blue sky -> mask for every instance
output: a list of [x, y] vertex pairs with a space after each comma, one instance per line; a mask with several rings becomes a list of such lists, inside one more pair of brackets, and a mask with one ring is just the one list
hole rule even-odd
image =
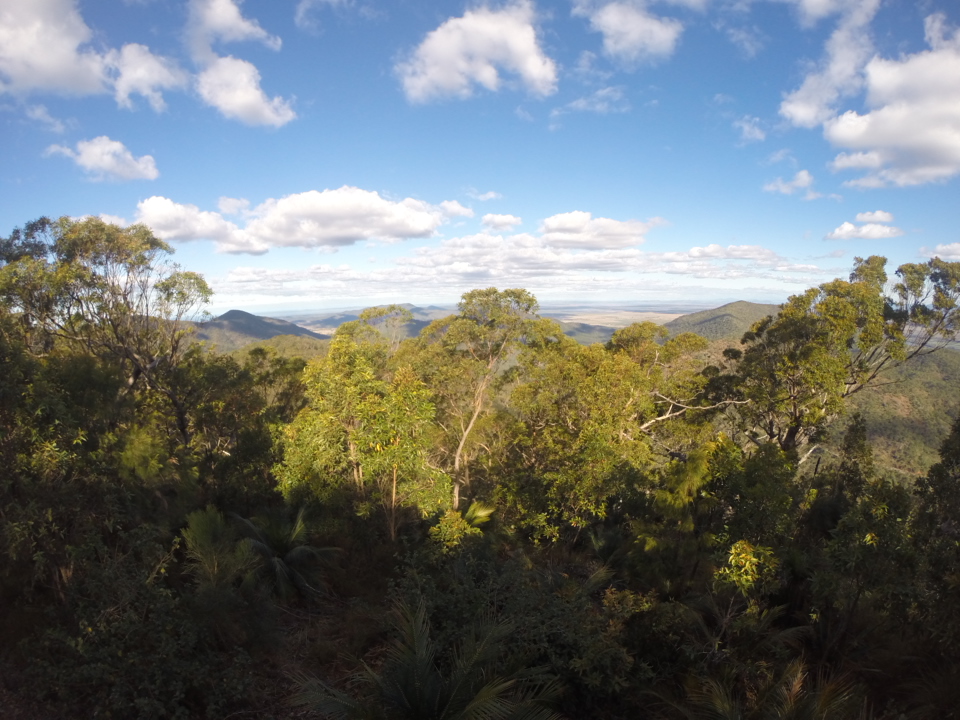
[[526, 287], [544, 302], [704, 303], [743, 299], [772, 302], [849, 271], [855, 256], [885, 254], [893, 267], [933, 256], [960, 261], [960, 7], [955, 0], [519, 0], [485, 3], [361, 0], [0, 0], [0, 233], [42, 215], [100, 215], [119, 223], [144, 222], [175, 248], [178, 263], [204, 274], [216, 292], [214, 307], [274, 311], [397, 302], [452, 302], [471, 287]]

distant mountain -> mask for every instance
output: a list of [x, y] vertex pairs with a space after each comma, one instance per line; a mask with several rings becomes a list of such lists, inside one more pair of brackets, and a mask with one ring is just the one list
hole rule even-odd
[[284, 320], [258, 316], [239, 310], [231, 310], [216, 318], [203, 323], [196, 323], [194, 339], [214, 345], [221, 352], [228, 353], [252, 342], [269, 339], [282, 335], [304, 336], [320, 340], [329, 339], [329, 335], [323, 335]]
[[714, 309], [697, 312], [682, 316], [664, 324], [672, 336], [687, 332], [693, 332], [710, 340], [739, 339], [753, 324], [769, 315], [777, 315], [780, 309], [779, 305], [753, 303], [744, 301], [737, 301]]

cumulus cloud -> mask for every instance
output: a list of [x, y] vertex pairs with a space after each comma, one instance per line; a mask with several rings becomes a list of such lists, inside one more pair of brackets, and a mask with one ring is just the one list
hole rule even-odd
[[948, 244], [938, 244], [932, 251], [925, 248], [921, 248], [921, 254], [928, 257], [933, 256], [946, 260], [956, 261], [960, 261], [960, 242]]
[[94, 180], [114, 179], [112, 180], [155, 179], [159, 176], [153, 156], [147, 155], [136, 158], [121, 142], [113, 140], [106, 136], [101, 136], [90, 140], [83, 140], [78, 142], [75, 150], [61, 145], [50, 145], [45, 152], [46, 155], [62, 155], [70, 158]]
[[946, 180], [960, 173], [960, 84], [956, 80], [960, 75], [960, 30], [948, 27], [944, 15], [936, 14], [925, 19], [926, 39], [930, 49], [895, 59], [874, 58], [865, 66], [867, 112], [848, 111], [824, 121], [824, 135], [835, 147], [844, 148], [830, 166], [835, 170], [862, 170], [865, 174], [845, 184], [858, 187], [907, 186]]
[[477, 85], [496, 92], [502, 84], [501, 72], [511, 73], [533, 96], [548, 96], [556, 91], [557, 71], [554, 61], [545, 55], [539, 44], [534, 24], [535, 14], [531, 0], [518, 0], [500, 9], [483, 6], [465, 12], [463, 16], [451, 18], [429, 33], [408, 58], [398, 63], [395, 67], [408, 101], [423, 102], [442, 97], [470, 97]]
[[733, 126], [741, 132], [741, 142], [745, 143], [762, 141], [766, 139], [766, 133], [760, 126], [760, 122], [759, 118], [751, 116], [743, 116], [733, 122]]
[[129, 109], [134, 106], [129, 96], [136, 94], [142, 95], [156, 112], [162, 112], [166, 106], [160, 90], [179, 89], [187, 84], [187, 74], [172, 60], [154, 55], [146, 46], [133, 43], [123, 46], [121, 50], [110, 54], [111, 64], [116, 68], [116, 77], [114, 81], [114, 95], [119, 106]]
[[779, 177], [763, 186], [763, 191], [788, 195], [792, 195], [800, 191], [806, 191], [803, 199], [812, 200], [822, 196], [813, 190], [814, 177], [805, 169], [797, 172], [793, 179], [786, 181]]
[[826, 43], [825, 54], [818, 67], [807, 75], [800, 87], [785, 96], [780, 108], [780, 114], [795, 126], [813, 128], [835, 115], [835, 104], [842, 98], [859, 92], [863, 85], [863, 68], [873, 55], [873, 45], [869, 32], [869, 25], [879, 8], [880, 0], [856, 0], [851, 2], [821, 3], [807, 2], [800, 5], [825, 14], [843, 6], [845, 10], [836, 28]]
[[903, 229], [888, 225], [876, 223], [868, 223], [858, 226], [850, 222], [844, 222], [837, 228], [826, 235], [824, 239], [835, 240], [845, 240], [858, 239], [877, 240], [893, 238], [904, 234]]
[[514, 215], [506, 214], [494, 214], [490, 213], [483, 216], [481, 221], [484, 226], [492, 230], [509, 231], [522, 223], [522, 218]]
[[861, 0], [786, 0], [797, 7], [802, 23], [806, 26], [810, 26], [831, 15], [843, 13], [856, 6]]
[[877, 211], [863, 212], [857, 214], [855, 219], [859, 222], [878, 222], [887, 223], [895, 221], [892, 213], [886, 211], [878, 210]]
[[187, 36], [194, 58], [199, 61], [209, 61], [215, 58], [211, 46], [216, 42], [257, 41], [274, 50], [279, 50], [282, 44], [280, 38], [267, 32], [256, 21], [244, 17], [236, 0], [190, 0]]
[[446, 201], [442, 201], [439, 205], [440, 208], [447, 217], [474, 217], [474, 212], [471, 208], [463, 206], [462, 204], [457, 201], [450, 200]]
[[279, 127], [295, 119], [296, 114], [287, 100], [280, 97], [269, 98], [260, 87], [260, 74], [256, 67], [247, 61], [228, 56], [215, 59], [198, 75], [196, 82], [197, 91], [206, 103], [220, 111], [225, 117], [238, 120], [249, 125], [265, 125]]
[[4, 2], [0, 19], [0, 91], [22, 95], [38, 92], [83, 96], [113, 91], [120, 107], [131, 107], [130, 94], [142, 94], [156, 111], [164, 108], [161, 91], [182, 87], [186, 78], [172, 60], [153, 55], [145, 45], [131, 44], [101, 52], [90, 46], [94, 34], [82, 18], [74, 0], [31, 0], [27, 2]]
[[551, 216], [543, 220], [540, 229], [544, 242], [553, 247], [568, 248], [622, 248], [631, 247], [641, 244], [645, 241], [645, 234], [651, 229], [666, 222], [661, 218], [654, 218], [645, 222], [634, 220], [620, 221], [601, 217], [593, 218], [590, 212], [572, 211]]
[[[394, 241], [432, 236], [449, 215], [450, 209], [409, 198], [399, 201], [386, 200], [376, 192], [345, 186], [335, 190], [309, 191], [266, 201], [251, 209], [243, 199], [222, 198], [219, 204], [220, 212], [202, 211], [195, 206], [177, 203], [167, 198], [155, 196], [138, 204], [138, 221], [149, 225], [160, 238], [179, 241], [213, 240], [221, 252], [261, 254], [273, 247], [298, 247], [330, 250], [365, 240]], [[221, 213], [243, 216], [245, 223], [241, 226], [225, 219]]]
[[166, 240], [187, 241], [202, 239], [215, 240], [220, 246], [231, 247], [240, 240], [243, 234], [237, 225], [224, 219], [220, 214], [208, 211], [201, 211], [196, 205], [176, 203], [166, 197], [153, 196], [137, 204], [137, 222], [147, 225], [159, 237]]
[[195, 87], [202, 100], [225, 116], [249, 125], [281, 127], [297, 117], [289, 100], [277, 96], [270, 98], [261, 87], [261, 77], [258, 69], [250, 62], [231, 56], [217, 56], [212, 47], [218, 42], [256, 41], [275, 51], [281, 48], [281, 39], [267, 32], [257, 22], [242, 15], [238, 0], [190, 0], [187, 33], [188, 42], [194, 61], [202, 68], [196, 78]]
[[629, 67], [658, 61], [673, 55], [684, 26], [676, 19], [655, 16], [648, 11], [645, 3], [640, 0], [622, 0], [599, 4], [591, 0], [575, 0], [573, 14], [588, 18], [592, 30], [602, 34], [604, 54]]
[[218, 208], [223, 215], [246, 215], [249, 211], [249, 200], [241, 198], [233, 198], [222, 196], [218, 199]]
[[0, 89], [14, 93], [24, 93], [36, 90], [75, 95], [85, 95], [105, 92], [107, 84], [105, 56], [85, 46], [92, 39], [92, 32], [82, 18], [73, 0], [32, 0], [28, 2], [4, 2], [0, 27]]

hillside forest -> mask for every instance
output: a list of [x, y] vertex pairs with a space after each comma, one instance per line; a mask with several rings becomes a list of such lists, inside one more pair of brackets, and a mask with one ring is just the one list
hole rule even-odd
[[[172, 263], [172, 249], [143, 226], [117, 227], [98, 219], [40, 218], [0, 239], [0, 716], [19, 718], [367, 718], [420, 720], [568, 718], [902, 720], [960, 718], [960, 420], [943, 429], [932, 464], [891, 471], [867, 417], [891, 423], [896, 416], [850, 410], [889, 378], [940, 356], [959, 328], [960, 264], [935, 259], [887, 270], [885, 257], [855, 258], [850, 275], [797, 294], [730, 343], [641, 322], [616, 331], [606, 343], [580, 344], [539, 313], [536, 298], [524, 289], [479, 289], [464, 293], [456, 312], [409, 333], [410, 311], [397, 305], [369, 309], [340, 326], [321, 351], [280, 353], [266, 341], [227, 355], [194, 337], [211, 292], [203, 277]], [[935, 399], [956, 416], [960, 390]]]

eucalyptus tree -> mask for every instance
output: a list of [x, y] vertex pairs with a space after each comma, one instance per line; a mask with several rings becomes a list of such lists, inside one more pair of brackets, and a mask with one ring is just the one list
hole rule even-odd
[[213, 293], [202, 276], [168, 262], [172, 249], [141, 224], [122, 228], [91, 217], [76, 220], [64, 217], [55, 222], [44, 219], [28, 224], [26, 232], [9, 237], [4, 250], [5, 265], [0, 270], [0, 300], [17, 316], [33, 353], [39, 356], [49, 352], [54, 342], [66, 342], [97, 356], [117, 362], [123, 370], [129, 390], [140, 386], [164, 396], [171, 406], [181, 441], [188, 445], [191, 435], [187, 406], [169, 376], [169, 368], [177, 366], [186, 351], [191, 319], [198, 318]]
[[327, 356], [308, 365], [305, 374], [307, 405], [284, 431], [284, 460], [275, 468], [283, 491], [289, 499], [305, 491], [311, 496], [328, 500], [345, 489], [352, 496], [355, 510], [363, 516], [376, 504], [383, 508], [390, 538], [395, 540], [405, 507], [427, 514], [448, 507], [450, 486], [445, 474], [429, 462], [426, 436], [435, 411], [427, 389], [410, 367], [400, 367], [388, 378], [381, 345], [357, 341], [357, 325], [336, 333]]
[[556, 322], [540, 321], [519, 358], [519, 379], [510, 396], [510, 412], [516, 423], [512, 472], [508, 473], [507, 493], [524, 523], [536, 527], [538, 532], [555, 538], [563, 525], [581, 528], [605, 516], [609, 503], [635, 488], [653, 465], [662, 464], [672, 456], [681, 457], [707, 437], [704, 422], [712, 412], [730, 401], [708, 402], [703, 394], [709, 380], [702, 372], [698, 355], [706, 346], [706, 340], [688, 333], [666, 341], [666, 330], [652, 323], [635, 324], [616, 332], [608, 345], [583, 346], [564, 336]]
[[881, 373], [916, 356], [934, 351], [954, 338], [960, 327], [960, 262], [948, 262], [935, 258], [925, 263], [902, 265], [895, 271], [899, 281], [888, 287], [884, 257], [874, 256], [858, 259], [848, 281], [837, 279], [790, 298], [777, 317], [769, 317], [755, 325], [743, 338], [744, 351], [730, 351], [727, 356], [740, 362], [734, 375], [736, 390], [747, 403], [736, 408], [737, 419], [747, 438], [756, 444], [775, 442], [784, 450], [796, 450], [820, 436], [829, 421], [842, 412], [844, 399], [876, 382]]
[[458, 314], [435, 321], [424, 329], [417, 340], [407, 350], [416, 369], [433, 391], [437, 409], [437, 422], [441, 430], [439, 460], [453, 478], [453, 508], [458, 508], [462, 491], [470, 485], [470, 465], [481, 446], [476, 437], [483, 420], [493, 409], [492, 397], [508, 366], [515, 361], [517, 352], [537, 322], [538, 303], [533, 295], [522, 289], [508, 289], [501, 291], [492, 287], [465, 292], [458, 306]]

